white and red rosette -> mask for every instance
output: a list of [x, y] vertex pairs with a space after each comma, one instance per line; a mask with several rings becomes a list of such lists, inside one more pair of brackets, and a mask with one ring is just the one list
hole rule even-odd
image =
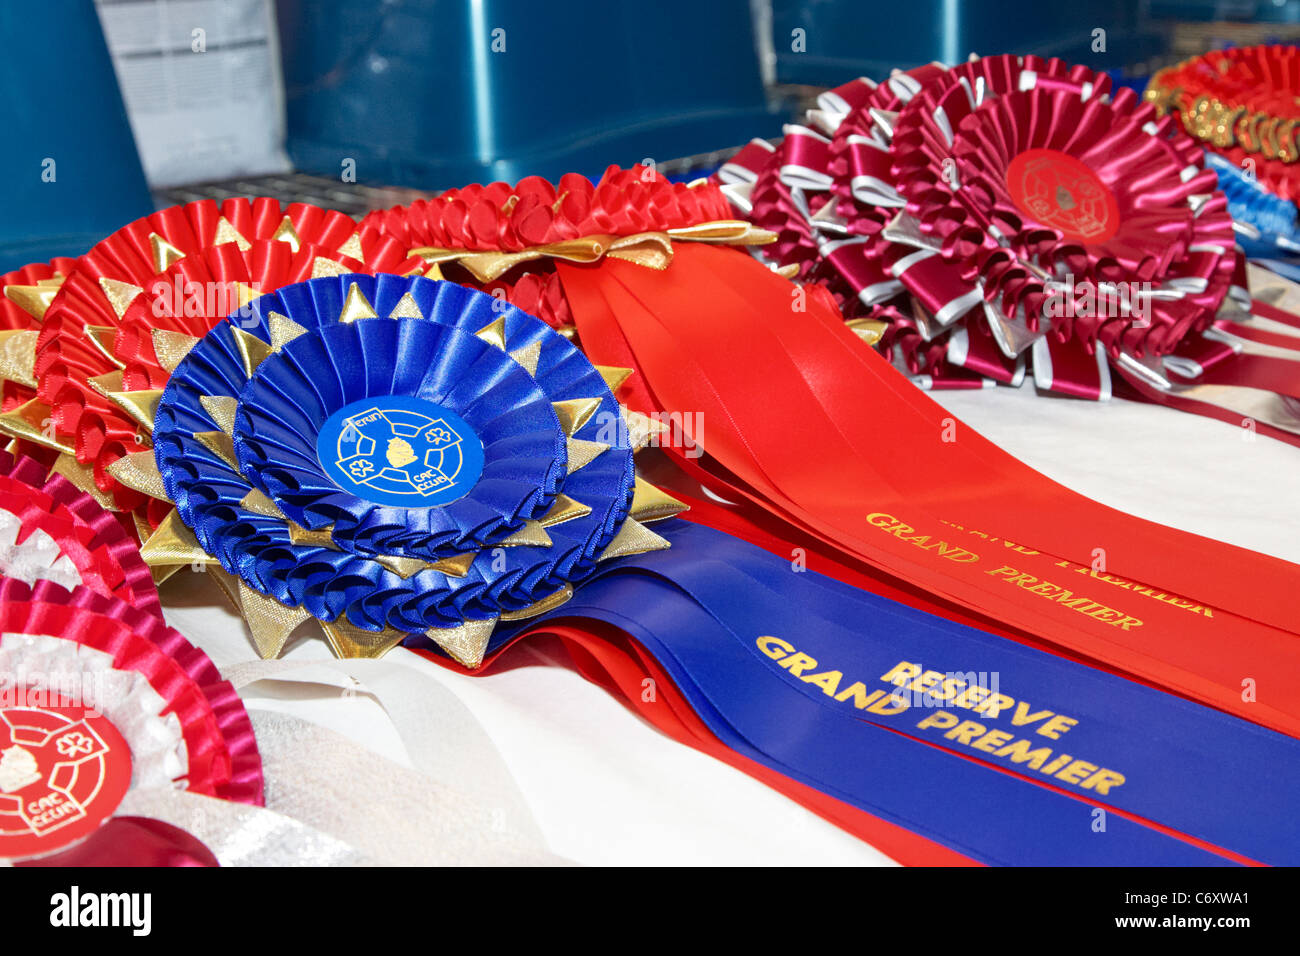
[[160, 822], [114, 816], [130, 790], [181, 791], [261, 806], [263, 772], [251, 724], [236, 693], [203, 653], [150, 613], [82, 586], [69, 591], [46, 579], [32, 584], [0, 577], [0, 859], [22, 863], [149, 865], [170, 864], [211, 865], [216, 859], [192, 836]]
[[33, 584], [44, 579], [69, 588], [81, 586], [101, 595], [118, 598], [160, 620], [163, 615], [154, 581], [131, 536], [119, 520], [61, 474], [51, 473], [45, 463], [0, 451], [0, 575]]

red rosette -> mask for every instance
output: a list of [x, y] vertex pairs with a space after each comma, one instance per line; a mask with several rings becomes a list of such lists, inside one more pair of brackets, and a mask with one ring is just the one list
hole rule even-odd
[[1112, 355], [1165, 356], [1188, 334], [1208, 327], [1229, 289], [1235, 265], [1232, 225], [1225, 202], [1195, 143], [1126, 89], [1110, 101], [1075, 88], [1042, 85], [986, 99], [977, 105], [959, 82], [927, 88], [900, 114], [895, 131], [893, 172], [919, 234], [907, 238], [907, 227], [898, 229], [883, 255], [907, 288], [944, 327], [969, 312], [988, 320], [988, 309], [976, 310], [981, 301], [1001, 313], [1004, 326], [1022, 322], [1029, 338], [1042, 334], [1049, 297], [1112, 284], [1137, 290], [1143, 284], [1154, 286], [1145, 311], [1061, 308], [1051, 321], [1051, 335], [1061, 343], [1073, 338], [1089, 352], [1099, 343]]
[[1240, 165], [1252, 167], [1256, 178], [1271, 191], [1291, 201], [1300, 196], [1300, 94], [1300, 50], [1293, 46], [1264, 45], [1211, 51], [1158, 72], [1152, 78], [1145, 96], [1160, 109], [1174, 112], [1186, 131], [1204, 146], [1225, 156]]
[[153, 336], [155, 329], [201, 339], [219, 321], [242, 307], [252, 293], [262, 294], [323, 275], [347, 272], [408, 274], [423, 271], [423, 260], [407, 256], [399, 244], [390, 238], [372, 235], [363, 240], [363, 257], [355, 258], [308, 242], [294, 247], [283, 241], [255, 240], [243, 248], [233, 242], [209, 247], [173, 263], [166, 271], [148, 280], [123, 313], [113, 343], [113, 356], [123, 368], [124, 391], [164, 388], [171, 375], [157, 357]]
[[13, 542], [20, 550], [36, 531], [45, 534], [75, 571], [76, 582], [104, 596], [113, 596], [161, 620], [162, 611], [154, 581], [135, 544], [118, 519], [62, 475], [48, 473], [48, 467], [36, 460], [0, 452], [0, 509], [17, 519], [20, 526]]
[[556, 260], [593, 263], [607, 255], [662, 269], [670, 261], [672, 241], [697, 241], [742, 244], [767, 242], [773, 237], [736, 219], [723, 192], [711, 183], [680, 184], [669, 181], [649, 167], [622, 168], [610, 166], [596, 185], [577, 173], [564, 174], [555, 185], [540, 177], [527, 177], [515, 185], [499, 182], [450, 190], [433, 198], [371, 213], [362, 222], [362, 236], [388, 236], [438, 271], [448, 268], [445, 278], [492, 293], [570, 335], [573, 331], [571, 311], [553, 266]]
[[4, 777], [6, 799], [0, 813], [0, 856], [19, 859], [48, 856], [94, 836], [131, 786], [174, 787], [208, 796], [261, 806], [263, 787], [261, 763], [250, 721], [238, 697], [204, 654], [150, 613], [81, 587], [70, 592], [46, 580], [33, 585], [0, 578], [0, 654], [5, 662], [5, 695], [0, 701], [0, 777]]
[[[131, 363], [133, 380], [159, 372], [151, 344], [138, 337], [118, 343], [128, 311], [138, 327], [138, 300], [147, 286], [156, 291], [158, 279], [210, 272], [223, 255], [245, 261], [243, 270], [230, 266], [230, 281], [244, 283], [250, 295], [275, 276], [298, 275], [293, 269], [325, 258], [336, 271], [368, 271], [403, 259], [394, 243], [379, 236], [362, 237], [356, 222], [344, 214], [301, 203], [284, 206], [272, 199], [232, 199], [219, 203], [209, 200], [168, 208], [120, 229], [82, 257], [49, 306], [36, 345], [35, 366], [38, 406], [26, 416], [33, 423], [45, 412], [53, 425], [54, 444], [93, 470], [95, 485], [124, 510], [139, 509], [152, 527], [169, 509], [118, 483], [106, 469], [124, 455], [148, 447], [149, 432], [108, 397], [107, 393], [131, 389], [124, 368]], [[191, 317], [190, 328], [209, 327], [216, 318], [206, 308]]]
[[429, 200], [417, 200], [408, 206], [370, 213], [362, 222], [363, 230], [390, 235], [410, 249], [426, 247], [472, 251], [520, 252], [530, 248], [595, 236], [625, 237], [734, 218], [724, 195], [714, 187], [673, 183], [647, 167], [624, 169], [610, 165], [596, 186], [579, 173], [564, 174], [555, 185], [538, 176], [528, 177], [513, 185], [501, 182], [449, 190]]
[[9, 342], [18, 337], [7, 334], [13, 332], [34, 332], [38, 328], [47, 308], [65, 277], [73, 270], [76, 260], [69, 258], [57, 258], [46, 264], [30, 264], [0, 277], [0, 353], [0, 377], [4, 378], [0, 395], [0, 412], [7, 411], [32, 399], [36, 394], [31, 379], [24, 381], [9, 378], [12, 373], [23, 375], [24, 371], [13, 366], [12, 359], [33, 346], [34, 342]]

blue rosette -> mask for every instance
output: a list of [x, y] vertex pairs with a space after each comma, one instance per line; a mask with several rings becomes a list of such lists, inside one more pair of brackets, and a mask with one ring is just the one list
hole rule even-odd
[[1300, 254], [1300, 223], [1295, 203], [1267, 191], [1260, 182], [1235, 163], [1213, 152], [1206, 151], [1206, 165], [1216, 172], [1219, 186], [1228, 200], [1229, 211], [1234, 221], [1238, 241], [1249, 258], [1294, 257]]
[[154, 415], [154, 452], [161, 488], [246, 615], [263, 656], [278, 655], [293, 628], [309, 617], [319, 620], [337, 654], [376, 656], [412, 634], [427, 636], [463, 665], [476, 666], [491, 649], [497, 621], [522, 619], [558, 607], [602, 559], [668, 546], [640, 521], [668, 517], [682, 507], [636, 478], [629, 436], [608, 380], [619, 381], [623, 370], [596, 369], [568, 340], [543, 322], [487, 294], [428, 278], [345, 274], [289, 286], [253, 301], [249, 315], [232, 315], [193, 346], [175, 368]]

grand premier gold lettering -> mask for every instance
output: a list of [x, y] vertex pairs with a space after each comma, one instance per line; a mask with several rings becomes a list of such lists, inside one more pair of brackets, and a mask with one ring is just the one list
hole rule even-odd
[[1142, 626], [1143, 621], [1128, 614], [1074, 593], [1068, 589], [1024, 572], [1010, 565], [1004, 565], [984, 573], [1017, 586], [1031, 593], [1055, 602], [1087, 616], [1127, 631]]
[[[1213, 608], [1175, 594], [1167, 592], [1100, 570], [1066, 560], [1055, 560], [1055, 565], [1089, 577], [1184, 610], [1210, 618], [1214, 617]], [[1037, 555], [1039, 552], [975, 529], [967, 528], [955, 522], [940, 519], [943, 524], [993, 543], [1000, 541], [1007, 549], [1029, 555]]]
[[980, 560], [977, 554], [959, 546], [923, 533], [916, 533], [916, 529], [886, 513], [873, 513], [867, 516], [868, 523], [922, 550], [933, 552], [942, 558], [960, 563], [972, 563]]

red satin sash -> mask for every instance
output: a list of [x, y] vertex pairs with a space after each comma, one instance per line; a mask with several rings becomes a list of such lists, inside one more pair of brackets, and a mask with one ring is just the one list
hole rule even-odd
[[[1287, 562], [1138, 519], [1085, 498], [1039, 474], [993, 445], [938, 406], [857, 339], [837, 313], [739, 252], [679, 244], [666, 274], [616, 260], [589, 266], [557, 265], [585, 349], [595, 362], [638, 369], [623, 395], [635, 411], [698, 413], [705, 432], [696, 438], [710, 457], [695, 464], [728, 497], [745, 496], [836, 548], [945, 599], [1140, 678], [1270, 727], [1300, 736], [1300, 660], [1295, 653], [1300, 614], [1291, 598], [1300, 570]], [[1255, 700], [1242, 700], [1245, 680], [1254, 681]]]

